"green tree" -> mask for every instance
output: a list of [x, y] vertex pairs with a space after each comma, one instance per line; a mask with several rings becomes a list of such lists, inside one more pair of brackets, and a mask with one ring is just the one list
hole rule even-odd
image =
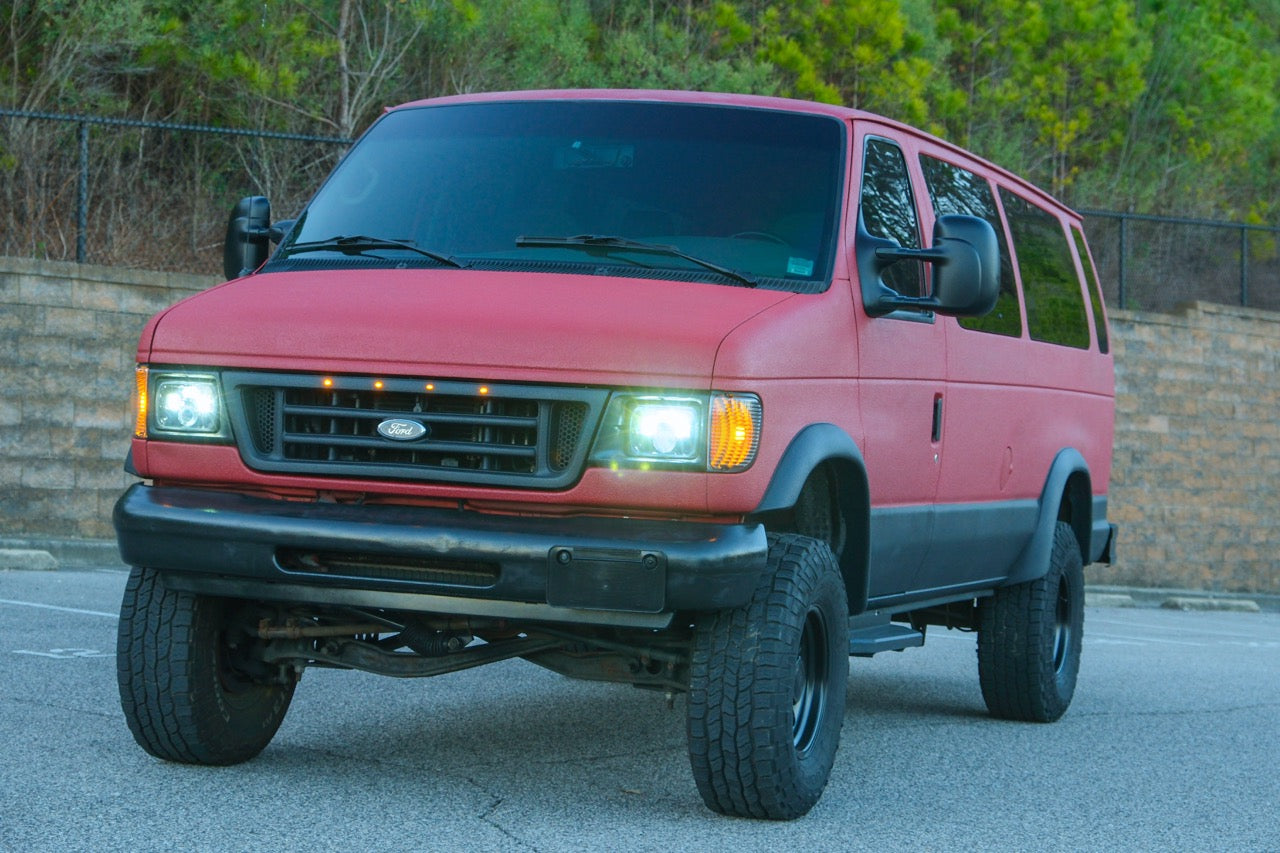
[[754, 57], [775, 67], [781, 78], [780, 93], [879, 112], [917, 124], [928, 124], [930, 116], [929, 95], [935, 91], [934, 67], [926, 53], [926, 40], [898, 0], [804, 0], [786, 5], [717, 3], [714, 20], [722, 35], [723, 50], [749, 50]]
[[1280, 210], [1278, 166], [1280, 162], [1280, 9], [1266, 0], [1228, 0], [1208, 5], [1190, 0], [1148, 0], [1142, 4], [1141, 25], [1151, 36], [1153, 46], [1145, 70], [1146, 90], [1133, 105], [1125, 127], [1124, 145], [1104, 185], [1090, 194], [1101, 202], [1126, 209], [1271, 220]]
[[647, 2], [628, 2], [600, 4], [609, 10], [597, 19], [596, 32], [591, 53], [593, 85], [626, 88], [691, 89], [762, 94], [777, 94], [778, 82], [775, 68], [750, 53], [725, 44], [717, 25], [717, 11], [713, 4], [659, 3]]
[[1130, 0], [947, 0], [939, 17], [939, 34], [950, 44], [949, 71], [964, 99], [964, 109], [945, 111], [959, 141], [1031, 177], [1060, 195], [1066, 192], [1083, 172], [1094, 169], [1122, 147], [1124, 122], [1144, 87], [1143, 72], [1150, 45], [1138, 26]]
[[161, 35], [143, 0], [13, 0], [6, 13], [1, 13], [3, 59], [0, 63], [0, 90], [7, 105], [28, 109], [117, 111], [128, 104], [138, 90], [129, 84], [144, 72], [136, 63], [137, 53]]

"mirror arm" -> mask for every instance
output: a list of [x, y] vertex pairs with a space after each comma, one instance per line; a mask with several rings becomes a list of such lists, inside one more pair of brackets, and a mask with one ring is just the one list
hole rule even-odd
[[898, 247], [880, 247], [875, 250], [875, 255], [877, 259], [886, 263], [901, 260], [913, 260], [922, 262], [939, 263], [947, 261], [949, 257], [946, 251], [940, 247], [915, 249]]
[[267, 235], [271, 242], [277, 244], [281, 243], [291, 230], [298, 220], [295, 219], [288, 219], [279, 221], [270, 225], [267, 229]]
[[[935, 296], [912, 297], [903, 295], [880, 283], [878, 296], [871, 311], [874, 316], [879, 316], [899, 310], [915, 310], [934, 311], [940, 308], [940, 302]], [[874, 256], [879, 265], [885, 266], [898, 260], [910, 260], [919, 262], [943, 264], [950, 260], [947, 252], [941, 247], [915, 249], [896, 246], [882, 246], [874, 249]]]

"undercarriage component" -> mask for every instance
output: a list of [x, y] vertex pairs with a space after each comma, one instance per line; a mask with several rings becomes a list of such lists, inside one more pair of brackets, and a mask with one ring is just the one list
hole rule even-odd
[[263, 650], [264, 661], [271, 663], [291, 663], [299, 666], [318, 665], [361, 670], [394, 677], [427, 677], [471, 668], [511, 658], [526, 656], [549, 650], [563, 644], [559, 639], [525, 636], [472, 646], [443, 655], [427, 656], [390, 650], [368, 639], [346, 638], [332, 638], [317, 642], [307, 638], [274, 642]]
[[455, 653], [467, 647], [474, 638], [472, 634], [463, 628], [443, 629], [435, 628], [420, 619], [407, 621], [398, 637], [403, 645], [424, 656], [433, 657]]

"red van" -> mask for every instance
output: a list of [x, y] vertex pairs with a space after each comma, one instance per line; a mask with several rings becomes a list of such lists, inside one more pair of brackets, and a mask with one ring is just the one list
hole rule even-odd
[[781, 819], [804, 815], [826, 787], [843, 722], [849, 657], [922, 645], [929, 626], [977, 631], [980, 688], [992, 715], [1018, 720], [1055, 721], [1073, 696], [1082, 642], [1083, 564], [1110, 561], [1116, 532], [1106, 517], [1115, 389], [1102, 297], [1078, 216], [1040, 190], [959, 148], [886, 118], [838, 107], [763, 97], [644, 91], [556, 91], [463, 96], [411, 103], [388, 111], [362, 136], [296, 220], [273, 222], [266, 198], [245, 198], [231, 215], [226, 248], [227, 281], [153, 317], [138, 343], [137, 421], [127, 468], [140, 477], [114, 510], [121, 554], [133, 568], [122, 605], [117, 662], [123, 710], [136, 740], [152, 755], [179, 762], [222, 765], [252, 758], [273, 738], [306, 666], [340, 667], [398, 676], [430, 676], [516, 656], [574, 677], [624, 682], [685, 697], [692, 777], [709, 808], [729, 814]]

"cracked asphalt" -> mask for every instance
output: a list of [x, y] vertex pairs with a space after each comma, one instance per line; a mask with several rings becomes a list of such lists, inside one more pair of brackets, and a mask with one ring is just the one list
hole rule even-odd
[[236, 767], [202, 768], [160, 763], [135, 746], [119, 710], [114, 673], [115, 614], [126, 575], [117, 569], [0, 573], [0, 851], [393, 850], [486, 851], [776, 849], [797, 845], [826, 850], [1280, 850], [1280, 614], [1089, 608], [1080, 684], [1072, 707], [1057, 725], [1016, 724], [987, 718], [977, 684], [974, 635], [936, 630], [923, 648], [850, 661], [850, 691], [839, 756], [825, 797], [806, 818], [785, 824], [721, 818], [702, 807], [685, 756], [683, 700], [668, 711], [662, 696], [616, 685], [575, 682], [518, 660], [417, 682], [318, 669], [307, 672], [281, 731], [260, 758]]

